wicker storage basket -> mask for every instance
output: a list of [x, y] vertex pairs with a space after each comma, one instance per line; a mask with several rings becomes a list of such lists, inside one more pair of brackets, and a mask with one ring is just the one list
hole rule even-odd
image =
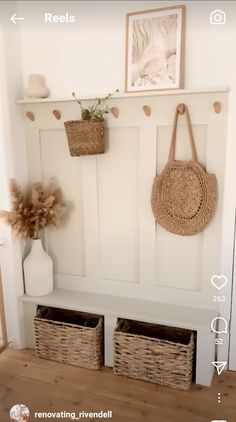
[[186, 390], [190, 388], [193, 372], [194, 344], [194, 333], [190, 331], [164, 326], [127, 320], [119, 319], [114, 334], [114, 373], [120, 375], [152, 382], [178, 389]]
[[104, 120], [79, 120], [77, 121], [68, 121], [64, 123], [68, 141], [70, 153], [71, 156], [91, 155], [103, 153], [105, 152], [104, 135]]
[[34, 318], [34, 326], [36, 342], [36, 356], [46, 359], [91, 369], [97, 369], [101, 367], [103, 363], [103, 319], [101, 316], [54, 308], [44, 307], [39, 307], [37, 314]]

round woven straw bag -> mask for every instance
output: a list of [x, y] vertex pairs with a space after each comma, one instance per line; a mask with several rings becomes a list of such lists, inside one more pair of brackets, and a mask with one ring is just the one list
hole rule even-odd
[[217, 195], [217, 183], [215, 175], [206, 173], [198, 162], [196, 152], [189, 113], [186, 104], [183, 109], [186, 117], [192, 154], [192, 160], [188, 161], [181, 161], [175, 160], [176, 138], [177, 125], [179, 113], [179, 108], [177, 107], [175, 115], [172, 137], [169, 153], [169, 159], [160, 176], [156, 176], [153, 183], [151, 200], [152, 208], [155, 219], [163, 228], [172, 233], [184, 236], [194, 235], [202, 231], [207, 225], [211, 219], [215, 211]]

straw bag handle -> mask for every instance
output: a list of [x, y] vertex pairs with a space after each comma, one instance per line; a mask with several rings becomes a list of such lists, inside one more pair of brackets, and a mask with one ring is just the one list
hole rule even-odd
[[[169, 161], [174, 161], [175, 159], [176, 141], [177, 127], [178, 117], [180, 113], [181, 115], [180, 111], [179, 106], [177, 106], [175, 114], [173, 129], [169, 154]], [[185, 105], [181, 105], [185, 108], [182, 110], [186, 117], [188, 131], [189, 135], [190, 145], [191, 145], [192, 159], [193, 161], [197, 161], [197, 157], [192, 130], [190, 117], [187, 106]]]

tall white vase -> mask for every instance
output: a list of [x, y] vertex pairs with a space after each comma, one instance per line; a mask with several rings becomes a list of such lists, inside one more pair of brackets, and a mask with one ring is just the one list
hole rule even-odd
[[32, 247], [30, 252], [25, 259], [23, 264], [26, 294], [30, 296], [40, 296], [48, 294], [53, 291], [53, 263], [51, 257], [47, 254], [42, 245], [41, 239], [37, 239], [32, 241]]

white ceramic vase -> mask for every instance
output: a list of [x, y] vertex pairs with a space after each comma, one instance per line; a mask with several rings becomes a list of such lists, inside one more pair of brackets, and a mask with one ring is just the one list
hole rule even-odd
[[26, 97], [35, 98], [45, 98], [49, 96], [49, 90], [46, 85], [45, 80], [45, 79], [42, 75], [36, 74], [30, 74], [29, 77], [29, 82], [28, 86], [25, 90], [25, 92], [24, 92]]
[[32, 296], [40, 296], [48, 294], [53, 291], [53, 263], [51, 257], [47, 254], [42, 245], [41, 239], [37, 239], [32, 241], [32, 246], [30, 252], [25, 259], [23, 264], [25, 285], [25, 290], [27, 295]]

